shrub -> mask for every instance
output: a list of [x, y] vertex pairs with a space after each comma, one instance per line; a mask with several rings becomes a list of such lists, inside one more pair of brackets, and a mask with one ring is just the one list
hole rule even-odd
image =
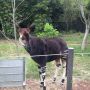
[[44, 27], [44, 31], [40, 33], [38, 33], [38, 37], [50, 37], [48, 38], [52, 37], [56, 37], [59, 36], [60, 33], [56, 30], [58, 29], [54, 29], [52, 24], [46, 23]]

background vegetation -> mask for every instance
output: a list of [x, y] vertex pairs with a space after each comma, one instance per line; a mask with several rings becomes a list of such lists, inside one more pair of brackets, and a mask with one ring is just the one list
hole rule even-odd
[[[83, 19], [80, 14], [80, 9], [79, 11], [78, 7], [76, 3], [76, 0], [65, 0], [67, 1], [63, 0], [16, 0], [16, 6], [15, 13], [16, 11], [15, 16], [16, 22], [18, 25], [19, 23], [21, 27], [26, 27], [28, 24], [35, 23], [36, 28], [35, 30], [35, 34], [38, 33], [42, 32], [44, 30], [44, 26], [47, 22], [48, 23], [52, 24], [54, 28], [58, 30], [60, 32], [66, 32], [64, 31], [68, 32], [72, 31], [73, 32], [84, 32], [85, 28], [85, 24], [83, 23]], [[14, 38], [14, 34], [13, 27], [12, 22], [13, 24], [12, 17], [12, 1], [14, 0], [0, 0], [0, 25], [1, 23], [0, 28], [4, 27], [3, 28], [5, 31], [5, 33], [8, 37], [13, 38]], [[90, 10], [90, 0], [83, 0], [86, 6], [85, 7], [85, 12], [87, 12], [86, 15], [86, 17]]]

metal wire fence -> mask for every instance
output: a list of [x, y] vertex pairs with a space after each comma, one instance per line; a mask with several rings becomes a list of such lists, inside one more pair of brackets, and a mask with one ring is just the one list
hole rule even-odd
[[[75, 85], [76, 79], [78, 82], [77, 78], [78, 79], [82, 81], [83, 80], [87, 80], [88, 79], [89, 81], [90, 77], [90, 66], [89, 68], [90, 64], [90, 58], [86, 56], [89, 56], [90, 54], [90, 52], [81, 53], [75, 52], [74, 55], [74, 68], [73, 66], [74, 72], [73, 77], [74, 83]], [[66, 90], [66, 87], [64, 86], [60, 86], [59, 81], [58, 79], [57, 84], [53, 84], [50, 82], [52, 82], [51, 78], [54, 76], [52, 76], [55, 68], [53, 65], [54, 65], [52, 62], [52, 65], [48, 65], [47, 68], [47, 72], [48, 78], [46, 80], [48, 88], [47, 90]], [[28, 88], [28, 90], [40, 90], [39, 85], [38, 79], [37, 81], [34, 76], [33, 79], [31, 76], [30, 80], [27, 80]], [[63, 55], [61, 54], [47, 54], [45, 55], [35, 55], [29, 56], [32, 58], [33, 57], [38, 57], [42, 56], [43, 57], [48, 56]], [[28, 56], [30, 55], [27, 55], [23, 54], [25, 55], [13, 56], [15, 55], [7, 56], [8, 58], [23, 57], [27, 57], [25, 58], [30, 57]], [[11, 89], [9, 87], [9, 89], [7, 88], [8, 89], [3, 88], [5, 89], [0, 89], [1, 90], [9, 90]], [[26, 61], [30, 60], [30, 58], [28, 59], [26, 59]], [[60, 80], [60, 74], [58, 77]], [[5, 57], [0, 57], [0, 58], [4, 58]], [[75, 90], [79, 90], [81, 89], [77, 89]], [[12, 89], [10, 90], [13, 90], [14, 90], [15, 89]], [[59, 73], [61, 74], [63, 72]], [[16, 88], [15, 90], [18, 90]], [[89, 90], [90, 90], [90, 89], [86, 89]], [[12, 42], [11, 40], [10, 42]], [[37, 76], [36, 74], [35, 76]], [[33, 71], [34, 73], [34, 70]]]
[[[90, 60], [90, 58], [86, 56], [88, 55], [89, 57], [90, 53], [74, 53], [74, 59], [75, 58], [74, 62], [74, 66], [73, 70], [74, 68], [73, 81], [74, 81], [73, 85], [77, 83], [79, 79], [80, 83], [81, 82], [84, 80], [86, 80], [90, 78], [90, 74], [89, 71], [90, 73], [90, 68], [88, 64], [90, 64], [89, 58]], [[66, 87], [65, 86], [61, 86], [59, 82], [60, 78], [60, 74], [58, 77], [58, 80], [56, 84], [52, 84], [51, 82], [52, 82], [53, 73], [55, 68], [53, 65], [55, 64], [52, 63], [51, 67], [49, 64], [47, 67], [47, 76], [48, 76], [46, 80], [47, 84], [47, 90], [66, 90]], [[37, 90], [40, 90], [39, 85], [39, 80], [36, 80], [34, 76], [32, 79], [31, 77], [28, 81], [27, 79], [27, 90], [35, 90], [37, 87]], [[61, 55], [63, 54], [48, 54], [46, 55], [34, 55], [30, 56], [32, 59], [32, 57], [36, 57], [45, 56], [43, 57], [48, 56]], [[28, 59], [25, 60], [27, 61], [31, 59], [29, 57], [29, 55], [22, 55], [20, 56], [15, 56], [18, 57], [25, 57], [28, 58], [27, 57], [30, 59]], [[5, 88], [0, 90], [10, 90], [10, 89], [11, 88], [7, 89], [9, 88]], [[17, 87], [16, 89], [14, 88], [12, 89], [11, 90], [17, 90]], [[11, 59], [11, 57], [14, 58], [14, 56], [9, 56]], [[88, 61], [87, 63], [86, 58]], [[82, 59], [83, 57], [83, 61]], [[61, 72], [62, 74], [62, 71]]]

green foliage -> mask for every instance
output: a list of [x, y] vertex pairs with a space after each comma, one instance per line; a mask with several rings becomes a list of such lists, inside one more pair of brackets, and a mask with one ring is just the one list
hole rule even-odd
[[38, 34], [38, 37], [55, 37], [59, 36], [59, 31], [58, 33], [57, 29], [54, 29], [53, 25], [48, 23], [46, 23], [44, 27], [44, 31]]
[[[22, 3], [22, 0], [16, 0], [16, 12], [15, 14], [16, 22], [25, 23], [23, 24], [27, 26], [27, 24], [32, 23], [34, 22], [36, 26], [35, 34], [36, 33], [41, 33], [44, 28], [45, 23], [48, 22], [52, 24], [59, 29], [59, 28], [58, 24], [59, 25], [62, 26], [62, 30], [66, 22], [67, 26], [68, 29], [68, 24], [72, 25], [72, 22], [78, 18], [80, 14], [80, 13], [76, 4], [76, 1], [72, 0], [67, 0], [66, 2], [63, 0], [24, 0]], [[0, 19], [2, 19], [3, 26], [6, 34], [7, 36], [12, 38], [13, 36], [14, 38], [14, 34], [12, 22], [12, 0], [0, 0]], [[84, 2], [86, 6], [87, 12], [89, 12], [90, 10], [90, 0], [83, 0], [86, 2]], [[61, 25], [59, 24], [61, 23], [63, 22], [63, 24]], [[60, 28], [61, 31], [61, 26]], [[72, 27], [71, 25], [70, 27]]]
[[0, 3], [0, 20], [2, 20], [2, 22], [6, 35], [11, 36], [9, 37], [14, 37], [12, 23], [12, 8], [11, 1], [7, 0], [5, 1], [1, 0]]
[[[90, 1], [89, 1], [86, 8], [88, 8], [86, 9], [90, 10], [90, 6]], [[90, 12], [89, 10], [89, 14], [90, 14]]]
[[46, 22], [46, 15], [44, 14], [39, 14], [35, 16], [35, 18], [34, 22], [36, 26], [35, 29], [35, 33], [41, 32], [43, 30], [44, 26], [44, 25]]

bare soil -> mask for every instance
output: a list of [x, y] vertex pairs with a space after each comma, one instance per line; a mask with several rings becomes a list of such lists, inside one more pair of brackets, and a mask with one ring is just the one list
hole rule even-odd
[[[74, 80], [72, 86], [73, 86], [73, 90], [90, 90], [90, 81], [88, 80]], [[46, 90], [66, 90], [66, 84], [62, 85], [61, 86], [59, 82], [57, 83], [53, 83], [50, 81], [46, 81], [46, 86], [47, 86]], [[31, 90], [40, 90], [39, 86], [39, 82], [35, 80], [27, 80], [28, 89]]]
[[[23, 87], [11, 88], [0, 88], [0, 90], [40, 90], [39, 83], [39, 81], [37, 80], [28, 80], [27, 79], [26, 84], [27, 82], [26, 89], [21, 88]], [[90, 90], [90, 80], [82, 80], [76, 79], [74, 80], [72, 86], [73, 84], [73, 90]], [[66, 90], [66, 84], [62, 85], [61, 86], [59, 82], [57, 83], [52, 83], [51, 80], [47, 80], [49, 81], [46, 81], [46, 86], [47, 86], [46, 90]]]

